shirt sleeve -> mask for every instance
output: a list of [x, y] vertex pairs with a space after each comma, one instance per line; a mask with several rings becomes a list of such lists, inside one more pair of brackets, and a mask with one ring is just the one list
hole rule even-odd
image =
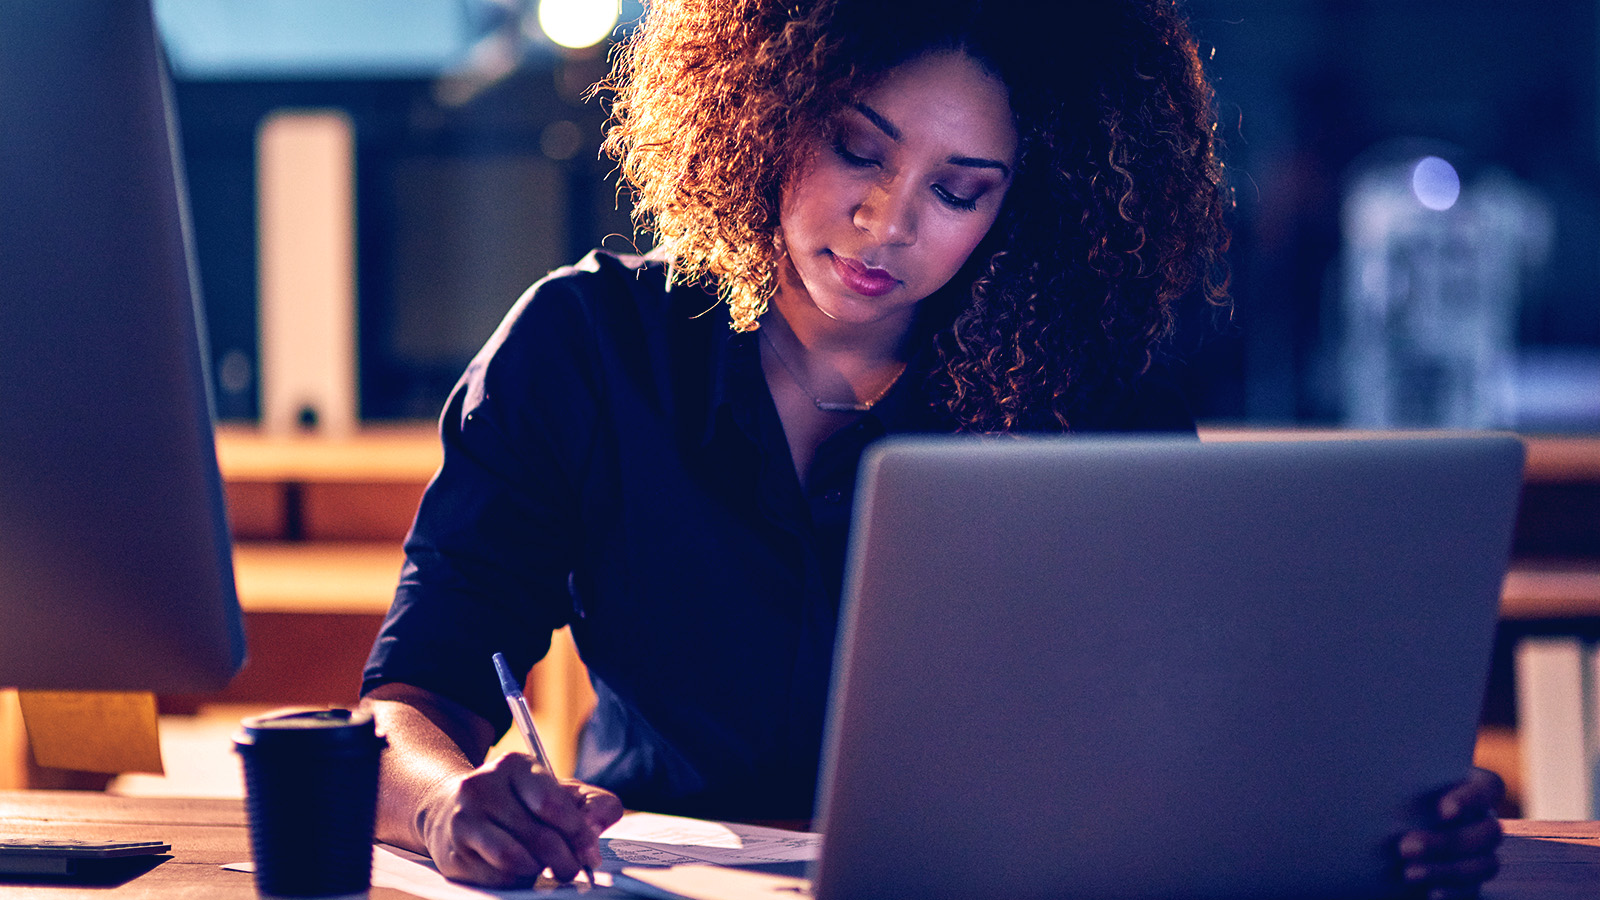
[[580, 489], [600, 418], [602, 387], [595, 340], [584, 300], [598, 275], [568, 270], [541, 281], [519, 300], [453, 390], [440, 422], [444, 461], [426, 491], [405, 544], [406, 559], [394, 600], [366, 665], [362, 695], [382, 684], [400, 681], [456, 700], [503, 730], [511, 721], [490, 658], [500, 651], [521, 677], [547, 652], [551, 633], [572, 618], [568, 579], [579, 550]]

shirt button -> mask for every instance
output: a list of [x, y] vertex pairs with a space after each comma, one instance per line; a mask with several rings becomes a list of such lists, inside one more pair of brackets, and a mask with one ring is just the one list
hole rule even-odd
[[843, 501], [843, 493], [839, 490], [829, 490], [822, 495], [822, 499], [825, 503], [832, 504], [837, 504]]

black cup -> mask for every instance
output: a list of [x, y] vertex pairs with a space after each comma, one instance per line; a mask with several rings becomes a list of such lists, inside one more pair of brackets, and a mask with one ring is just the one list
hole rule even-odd
[[385, 740], [376, 735], [371, 714], [341, 709], [290, 709], [244, 719], [234, 745], [242, 760], [257, 891], [264, 897], [324, 898], [368, 895], [370, 887], [372, 848], [379, 760]]

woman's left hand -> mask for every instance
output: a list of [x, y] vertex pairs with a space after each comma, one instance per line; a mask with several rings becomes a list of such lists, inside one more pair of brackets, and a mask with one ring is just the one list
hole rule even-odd
[[1473, 768], [1466, 779], [1440, 796], [1434, 807], [1436, 821], [1430, 829], [1411, 831], [1401, 836], [1398, 843], [1402, 879], [1409, 885], [1426, 891], [1430, 900], [1452, 900], [1477, 896], [1480, 886], [1499, 871], [1497, 850], [1503, 834], [1495, 809], [1505, 795], [1504, 783], [1498, 775], [1485, 769]]

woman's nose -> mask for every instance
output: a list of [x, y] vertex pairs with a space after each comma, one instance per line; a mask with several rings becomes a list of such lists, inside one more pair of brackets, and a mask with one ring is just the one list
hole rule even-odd
[[853, 219], [856, 226], [882, 243], [904, 245], [915, 243], [917, 231], [916, 212], [912, 188], [900, 178], [874, 184], [854, 211]]

